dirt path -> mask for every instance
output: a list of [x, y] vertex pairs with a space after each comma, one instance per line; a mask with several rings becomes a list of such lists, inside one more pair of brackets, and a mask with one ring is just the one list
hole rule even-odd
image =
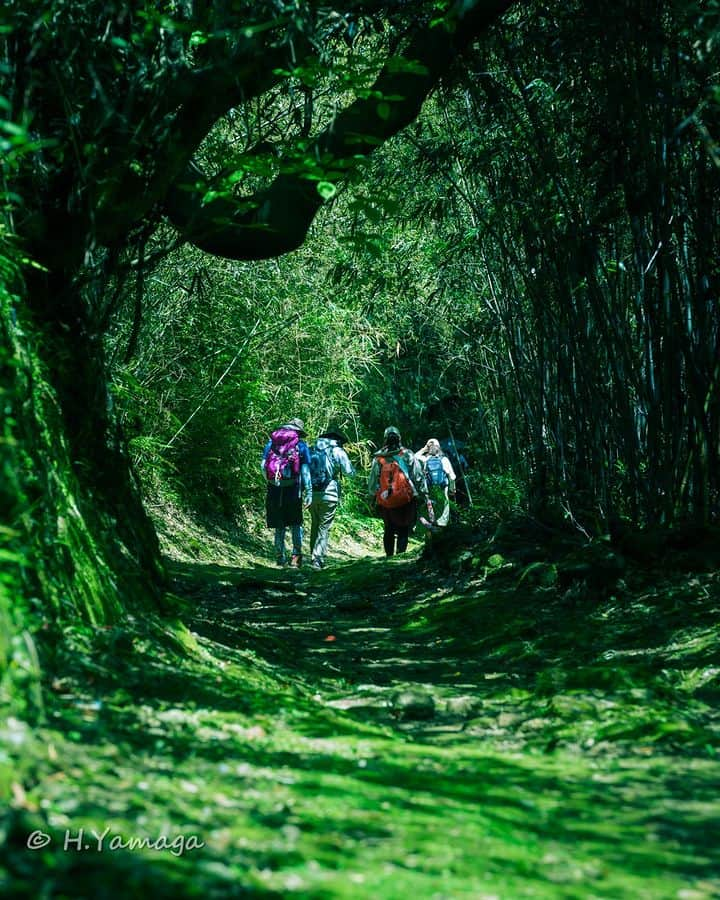
[[[427, 591], [427, 575], [419, 570], [415, 558], [391, 561], [368, 557], [317, 573], [306, 568], [296, 571], [257, 567], [251, 576], [227, 570], [220, 579], [226, 583], [195, 589], [196, 611], [190, 623], [194, 631], [221, 644], [244, 648], [263, 647], [262, 653], [291, 674], [315, 686], [329, 705], [349, 711], [352, 715], [429, 738], [434, 733], [459, 732], [464, 728], [467, 715], [475, 709], [485, 680], [473, 658], [448, 648], [447, 641], [429, 638], [406, 628], [409, 611]], [[444, 592], [435, 584], [435, 593], [439, 598]], [[276, 638], [283, 646], [271, 647]]]
[[[717, 790], [717, 632], [709, 627], [720, 606], [720, 586], [714, 574], [638, 584], [601, 596], [584, 584], [566, 590], [546, 583], [547, 568], [527, 570], [495, 559], [493, 567], [461, 555], [459, 565], [426, 565], [414, 559], [353, 558], [320, 572], [279, 570], [249, 557], [235, 564], [172, 563], [180, 619], [135, 619], [108, 630], [87, 628], [68, 636], [45, 700], [45, 719], [31, 737], [21, 721], [9, 722], [18, 752], [14, 806], [0, 872], [2, 896], [114, 898], [121, 883], [127, 894], [166, 900], [237, 897], [372, 900], [491, 898], [706, 900], [720, 895]], [[131, 839], [198, 840], [193, 851], [132, 850]], [[41, 853], [28, 850], [28, 836], [38, 832], [51, 842]], [[66, 852], [62, 840], [87, 835], [88, 848]], [[94, 845], [94, 833], [110, 835], [102, 849]], [[125, 848], [107, 853], [111, 837]]]

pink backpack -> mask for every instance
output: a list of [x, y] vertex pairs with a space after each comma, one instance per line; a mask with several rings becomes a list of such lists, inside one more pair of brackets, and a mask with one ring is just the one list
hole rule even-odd
[[264, 464], [267, 480], [277, 485], [282, 481], [298, 480], [300, 471], [300, 455], [298, 449], [299, 435], [296, 430], [288, 428], [278, 428], [271, 435], [271, 446]]

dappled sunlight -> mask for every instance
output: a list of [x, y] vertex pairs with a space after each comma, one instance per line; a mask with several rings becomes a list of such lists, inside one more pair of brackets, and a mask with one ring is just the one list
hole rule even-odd
[[718, 0], [661, 4], [458, 0], [109, 3], [105, 0], [12, 0], [0, 16], [0, 797], [0, 896], [21, 900], [222, 900], [237, 897], [315, 900], [707, 900], [720, 897], [720, 367]]
[[[120, 632], [106, 639], [111, 658], [88, 654], [79, 633], [73, 673], [58, 680], [39, 739], [54, 747], [18, 816], [14, 829], [20, 841], [42, 800], [56, 846], [66, 828], [105, 826], [125, 834], [168, 829], [198, 835], [206, 846], [169, 859], [142, 858], [133, 869], [128, 854], [115, 857], [111, 866], [143, 886], [167, 868], [167, 895], [192, 871], [194, 883], [212, 895], [230, 880], [248, 896], [291, 892], [298, 896], [396, 896], [399, 888], [422, 895], [573, 896], [674, 896], [692, 885], [693, 897], [709, 897], [720, 888], [713, 831], [719, 824], [715, 797], [718, 718], [698, 697], [716, 682], [717, 670], [693, 666], [700, 648], [714, 652], [708, 628], [675, 627], [675, 607], [656, 605], [653, 629], [672, 643], [653, 648], [663, 667], [651, 666], [638, 638], [646, 616], [632, 600], [645, 586], [607, 600], [567, 601], [540, 583], [519, 592], [513, 566], [489, 576], [482, 567], [450, 575], [410, 556], [396, 562], [359, 559], [316, 572], [184, 562], [173, 563], [173, 586], [188, 633]], [[59, 886], [94, 884], [101, 853], [75, 857], [55, 851], [52, 863]], [[718, 595], [715, 576], [700, 576], [701, 595], [711, 607]], [[178, 656], [179, 640], [191, 651]]]

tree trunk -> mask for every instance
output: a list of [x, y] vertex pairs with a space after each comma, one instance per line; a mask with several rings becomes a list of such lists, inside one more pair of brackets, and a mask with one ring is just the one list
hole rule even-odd
[[114, 416], [107, 378], [102, 337], [95, 328], [76, 273], [68, 272], [34, 273], [28, 280], [28, 306], [40, 336], [39, 349], [47, 380], [55, 391], [62, 418], [61, 425], [78, 491], [76, 497], [80, 510], [116, 578], [119, 592], [130, 602], [143, 596], [158, 599], [164, 579], [157, 537], [153, 526], [142, 505], [139, 486], [125, 448], [125, 444]]

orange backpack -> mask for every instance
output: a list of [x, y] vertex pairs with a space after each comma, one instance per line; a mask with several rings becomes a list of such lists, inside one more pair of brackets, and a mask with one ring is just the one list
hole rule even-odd
[[414, 498], [414, 491], [408, 476], [396, 458], [392, 457], [377, 457], [380, 468], [379, 477], [379, 487], [376, 493], [376, 502], [382, 507], [391, 509], [408, 504]]

